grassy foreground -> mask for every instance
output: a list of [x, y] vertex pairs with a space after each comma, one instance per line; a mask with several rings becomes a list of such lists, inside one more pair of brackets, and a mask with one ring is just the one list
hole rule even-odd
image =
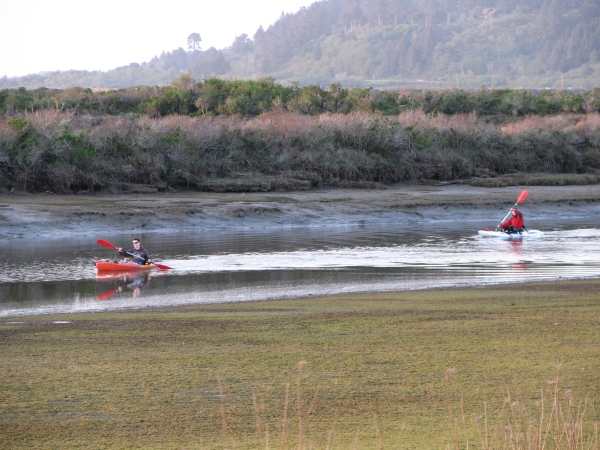
[[600, 281], [576, 281], [473, 289], [355, 295], [298, 300], [198, 306], [165, 310], [25, 318], [23, 324], [0, 323], [0, 448], [170, 448], [242, 449], [541, 448], [535, 441], [547, 441], [545, 448], [599, 448], [598, 430], [600, 391]]

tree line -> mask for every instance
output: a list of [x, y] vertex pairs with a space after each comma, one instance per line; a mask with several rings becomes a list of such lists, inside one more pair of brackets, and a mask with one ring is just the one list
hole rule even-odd
[[451, 115], [475, 112], [479, 116], [503, 116], [550, 115], [563, 112], [576, 114], [598, 112], [600, 108], [600, 88], [580, 91], [552, 90], [537, 91], [481, 88], [476, 90], [378, 90], [371, 88], [344, 88], [338, 82], [325, 88], [318, 85], [300, 86], [296, 83], [284, 85], [269, 77], [257, 80], [227, 80], [211, 78], [198, 82], [189, 74], [183, 74], [166, 87], [148, 87], [142, 86], [113, 90], [94, 90], [74, 87], [66, 89], [0, 89], [0, 112], [11, 115], [15, 115], [43, 110], [54, 110], [96, 115], [114, 115], [131, 114], [161, 117], [175, 114], [190, 116], [228, 116], [251, 117], [275, 110], [285, 110], [307, 115], [317, 115], [325, 113], [346, 114], [359, 111], [387, 115], [395, 115], [405, 111], [421, 110], [426, 113]]

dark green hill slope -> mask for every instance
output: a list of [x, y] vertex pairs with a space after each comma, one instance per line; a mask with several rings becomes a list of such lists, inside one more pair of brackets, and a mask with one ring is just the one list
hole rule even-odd
[[496, 87], [590, 87], [598, 85], [600, 70], [595, 49], [600, 47], [600, 4], [596, 1], [532, 1], [523, 6], [512, 0], [483, 1], [433, 0], [376, 0], [372, 1], [328, 0], [282, 18], [266, 31], [259, 30], [255, 36], [255, 53], [258, 69], [279, 79], [297, 78], [306, 82], [329, 83], [333, 78], [347, 85], [382, 84], [407, 85], [420, 79], [440, 86], [477, 87], [483, 84]]

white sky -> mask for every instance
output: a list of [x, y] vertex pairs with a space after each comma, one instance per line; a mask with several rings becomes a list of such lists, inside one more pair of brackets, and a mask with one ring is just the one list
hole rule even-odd
[[201, 48], [205, 50], [213, 46], [219, 49], [229, 46], [237, 35], [245, 33], [251, 38], [260, 25], [266, 28], [277, 20], [282, 12], [296, 12], [303, 6], [308, 6], [318, 0], [171, 0], [158, 3], [146, 0], [0, 0], [0, 77], [6, 75], [10, 77], [55, 70], [108, 70], [134, 62], [140, 63], [148, 60], [164, 51], [171, 51], [180, 47], [187, 49], [187, 35], [197, 31], [202, 37]]

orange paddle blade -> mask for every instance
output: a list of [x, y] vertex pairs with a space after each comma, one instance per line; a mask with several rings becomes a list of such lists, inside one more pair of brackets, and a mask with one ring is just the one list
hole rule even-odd
[[114, 249], [118, 248], [115, 245], [107, 241], [100, 239], [99, 238], [96, 242], [100, 245], [109, 248]]
[[528, 195], [528, 191], [527, 190], [523, 190], [521, 194], [519, 196], [516, 202], [517, 205], [526, 199]]

